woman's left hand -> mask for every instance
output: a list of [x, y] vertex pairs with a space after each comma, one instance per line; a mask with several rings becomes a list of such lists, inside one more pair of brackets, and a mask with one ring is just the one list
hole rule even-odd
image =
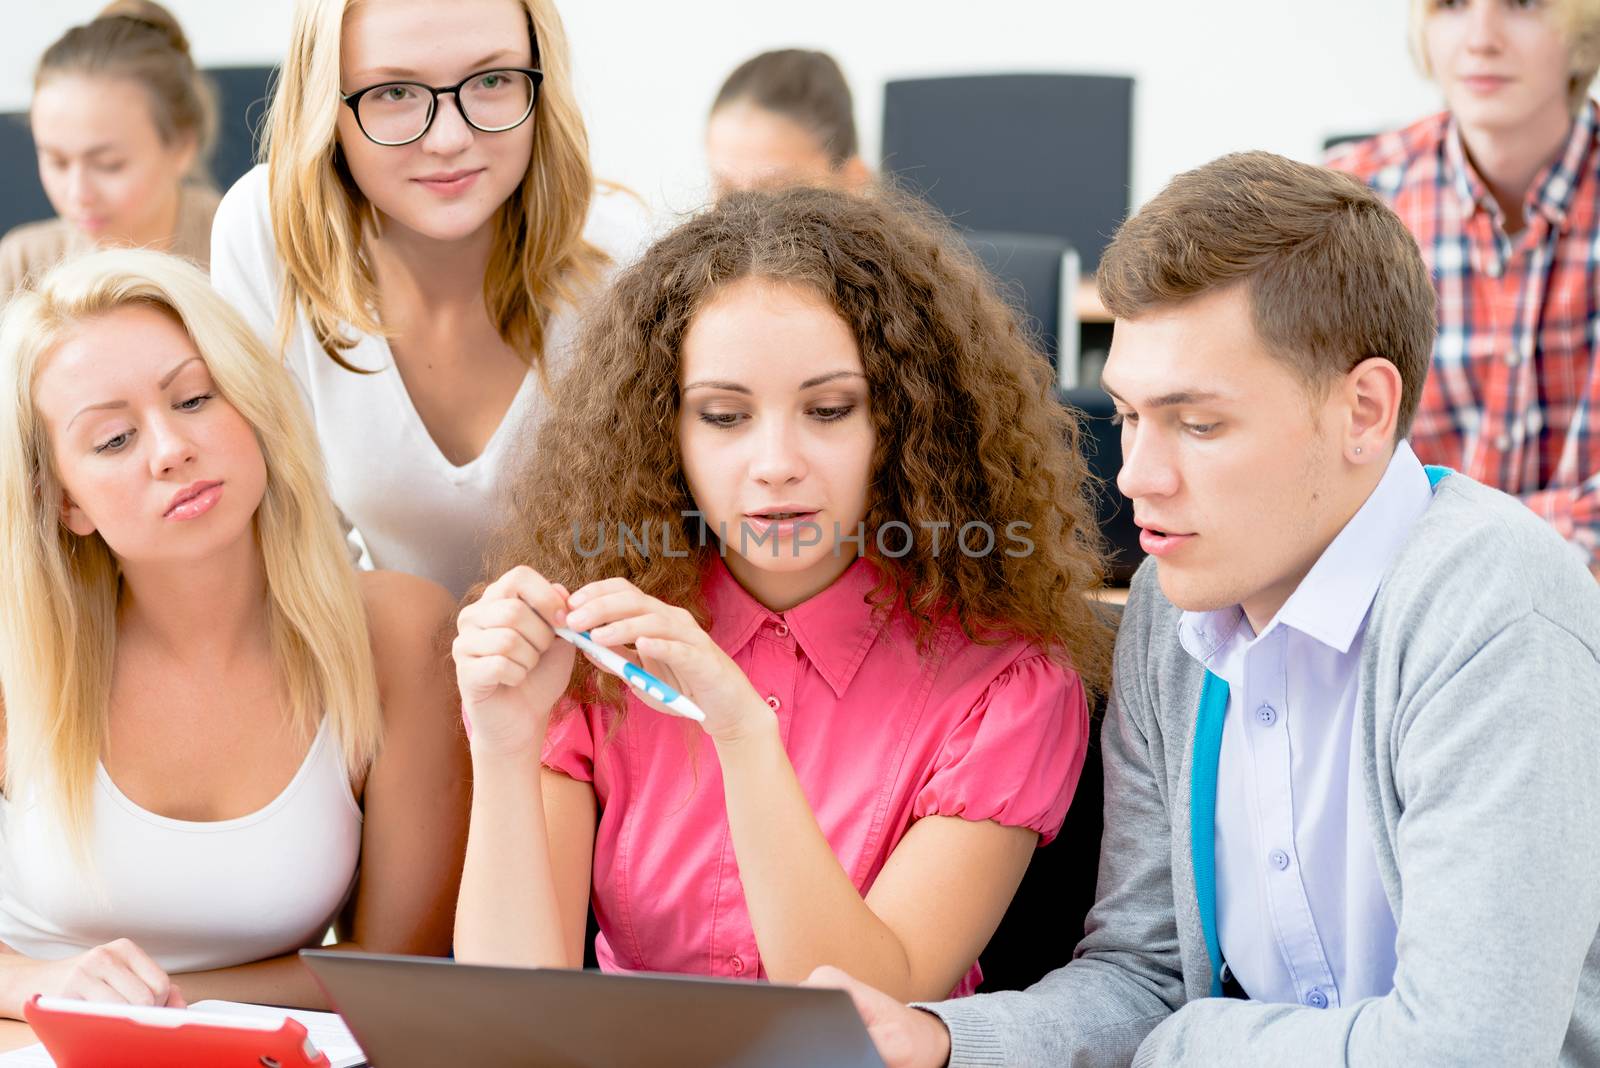
[[[591, 583], [571, 594], [566, 626], [587, 632], [595, 642], [610, 647], [694, 701], [707, 716], [702, 728], [717, 742], [724, 743], [747, 737], [755, 728], [772, 722], [773, 713], [739, 668], [684, 609], [646, 595], [626, 579], [614, 578]], [[656, 711], [668, 711], [661, 704], [634, 687], [628, 687], [633, 694]]]

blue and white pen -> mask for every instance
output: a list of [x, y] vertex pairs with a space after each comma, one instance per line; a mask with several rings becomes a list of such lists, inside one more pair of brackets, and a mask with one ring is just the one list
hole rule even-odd
[[635, 665], [614, 651], [592, 640], [587, 632], [581, 632], [565, 627], [558, 626], [552, 628], [557, 636], [571, 643], [591, 656], [608, 670], [655, 700], [674, 714], [703, 723], [706, 716], [693, 701], [650, 673]]

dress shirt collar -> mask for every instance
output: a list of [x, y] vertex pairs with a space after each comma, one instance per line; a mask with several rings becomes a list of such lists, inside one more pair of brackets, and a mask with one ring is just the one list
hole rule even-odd
[[[1530, 187], [1526, 205], [1530, 214], [1536, 212], [1544, 216], [1557, 230], [1565, 224], [1583, 168], [1590, 163], [1597, 132], [1596, 102], [1587, 100], [1572, 123], [1567, 143], [1560, 155], [1540, 172]], [[1447, 126], [1445, 146], [1446, 173], [1469, 215], [1477, 209], [1487, 210], [1498, 219], [1501, 213], [1486, 185], [1467, 158], [1458, 122], [1452, 115]]]
[[807, 658], [837, 696], [841, 698], [887, 620], [889, 609], [873, 607], [867, 597], [881, 579], [877, 565], [860, 557], [825, 590], [783, 613], [773, 613], [741, 586], [719, 555], [709, 562], [703, 580], [704, 599], [711, 617], [710, 637], [731, 656], [752, 640], [764, 624], [785, 625]]

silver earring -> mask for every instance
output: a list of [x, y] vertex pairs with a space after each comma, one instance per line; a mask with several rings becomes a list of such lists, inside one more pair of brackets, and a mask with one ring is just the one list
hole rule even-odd
[[1363, 450], [1360, 446], [1354, 447], [1354, 454], [1358, 455], [1362, 454]]

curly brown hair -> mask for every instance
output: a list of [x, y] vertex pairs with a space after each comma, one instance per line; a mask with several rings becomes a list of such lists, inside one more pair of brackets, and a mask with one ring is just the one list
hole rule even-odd
[[[729, 283], [752, 277], [800, 286], [820, 294], [847, 324], [860, 350], [876, 437], [866, 523], [869, 532], [896, 520], [915, 529], [909, 553], [887, 559], [867, 537], [865, 549], [884, 577], [872, 599], [884, 610], [898, 603], [914, 621], [924, 652], [939, 626], [954, 620], [973, 641], [1027, 640], [1038, 643], [1100, 693], [1108, 681], [1112, 633], [1085, 594], [1103, 581], [1103, 558], [1075, 416], [1052, 398], [1050, 369], [980, 266], [945, 222], [894, 193], [854, 196], [830, 190], [798, 189], [733, 194], [663, 237], [617, 279], [586, 321], [574, 366], [555, 387], [551, 414], [507, 487], [506, 519], [485, 557], [490, 577], [523, 563], [570, 588], [620, 574], [648, 595], [688, 609], [703, 627], [710, 621], [701, 593], [702, 571], [718, 544], [704, 533], [685, 477], [678, 433], [682, 341], [697, 311]], [[1026, 555], [988, 554], [935, 553], [927, 535], [935, 523], [952, 532], [975, 520], [998, 530], [1023, 522], [1034, 549]], [[658, 548], [666, 537], [687, 556], [671, 556], [623, 542], [601, 555], [579, 545], [579, 531], [617, 531], [623, 522]], [[620, 704], [620, 685], [580, 658], [569, 693], [575, 700]]]

